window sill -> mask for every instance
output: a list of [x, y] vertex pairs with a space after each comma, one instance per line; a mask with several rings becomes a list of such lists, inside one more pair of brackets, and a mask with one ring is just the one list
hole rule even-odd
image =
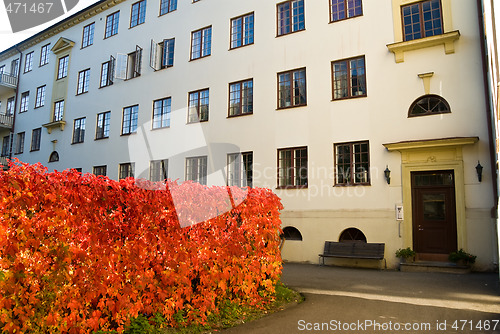
[[296, 189], [306, 189], [309, 187], [306, 185], [302, 185], [304, 186], [279, 186], [275, 188], [279, 190]]
[[294, 108], [307, 107], [307, 104], [301, 104], [297, 105], [293, 105], [281, 107], [279, 107], [276, 109], [277, 111], [290, 109]]
[[367, 96], [367, 94], [362, 94], [360, 95], [348, 96], [340, 98], [334, 98], [330, 101], [332, 102], [346, 100], [354, 99], [359, 98], [366, 98]]
[[232, 115], [228, 115], [227, 117], [228, 119], [232, 118], [236, 118], [246, 116], [253, 115], [253, 112], [246, 112], [248, 113], [243, 113]]
[[56, 121], [48, 123], [41, 125], [46, 128], [47, 128], [49, 134], [51, 133], [53, 129], [60, 128], [61, 131], [63, 131], [66, 124], [66, 122], [61, 120], [62, 121]]
[[109, 139], [109, 136], [107, 136], [105, 137], [96, 138], [93, 140], [97, 141], [102, 140]]
[[451, 54], [455, 52], [454, 42], [459, 39], [461, 33], [457, 30], [451, 32], [445, 33], [441, 35], [434, 36], [408, 41], [392, 43], [393, 44], [387, 44], [387, 48], [394, 53], [396, 63], [404, 62], [404, 52], [440, 45], [444, 45], [445, 54]]
[[334, 184], [333, 187], [352, 187], [367, 186], [371, 186], [371, 184], [369, 183], [359, 183], [351, 184], [353, 183], [349, 183], [347, 184]]

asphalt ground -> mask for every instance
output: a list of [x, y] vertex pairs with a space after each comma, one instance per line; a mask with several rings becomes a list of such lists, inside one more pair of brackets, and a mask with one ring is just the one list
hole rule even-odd
[[439, 273], [418, 273], [383, 270], [342, 268], [329, 266], [285, 263], [281, 281], [289, 287], [302, 293], [305, 298], [304, 302], [260, 319], [223, 331], [227, 334], [234, 333], [275, 333], [279, 334], [306, 333], [471, 333], [500, 333], [500, 287], [498, 273], [477, 273], [461, 274]]

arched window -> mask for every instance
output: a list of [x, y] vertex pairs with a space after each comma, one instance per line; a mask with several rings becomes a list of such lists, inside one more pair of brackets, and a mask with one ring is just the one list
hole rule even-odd
[[431, 94], [429, 95], [425, 95], [420, 97], [413, 102], [409, 108], [408, 117], [424, 116], [429, 115], [439, 114], [452, 112], [448, 103], [445, 99], [440, 96]]
[[288, 226], [283, 229], [283, 234], [280, 236], [286, 240], [295, 240], [302, 241], [302, 236], [299, 230], [294, 227]]
[[342, 232], [339, 238], [340, 243], [341, 242], [367, 242], [367, 240], [365, 236], [359, 229], [355, 228], [348, 228]]
[[59, 161], [59, 155], [57, 151], [53, 151], [50, 155], [49, 160], [49, 162], [55, 162]]

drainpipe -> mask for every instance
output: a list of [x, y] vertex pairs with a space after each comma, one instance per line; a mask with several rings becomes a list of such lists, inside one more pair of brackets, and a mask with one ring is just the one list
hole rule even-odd
[[17, 112], [18, 99], [19, 93], [20, 81], [21, 75], [22, 61], [22, 57], [23, 53], [22, 52], [19, 48], [19, 43], [14, 46], [17, 51], [18, 51], [19, 55], [19, 61], [17, 77], [16, 91], [14, 103], [13, 118], [13, 122], [11, 130], [11, 136], [9, 152], [9, 161], [12, 157], [12, 154], [15, 130], [15, 124]]
[[[497, 165], [496, 142], [493, 125], [493, 119], [495, 119], [495, 115], [492, 110], [491, 100], [490, 97], [493, 96], [489, 83], [488, 74], [488, 65], [487, 67], [488, 60], [486, 50], [485, 30], [484, 29], [483, 4], [482, 0], [477, 0], [478, 21], [479, 25], [480, 41], [482, 60], [483, 77], [485, 106], [486, 117], [487, 121], [489, 142], [490, 164], [493, 192], [495, 201], [494, 206], [491, 211], [491, 217], [495, 219], [496, 224], [495, 225], [497, 233], [497, 248], [500, 243], [500, 235], [498, 229], [498, 192]], [[500, 253], [496, 253], [495, 256], [497, 264], [498, 265]], [[499, 274], [499, 281], [500, 279], [500, 272]]]

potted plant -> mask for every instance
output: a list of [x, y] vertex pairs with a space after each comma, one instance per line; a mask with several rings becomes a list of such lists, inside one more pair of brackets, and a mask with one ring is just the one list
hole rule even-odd
[[416, 252], [409, 247], [408, 247], [404, 249], [398, 249], [395, 254], [396, 254], [396, 257], [398, 257], [401, 259], [401, 263], [412, 262], [414, 262], [414, 257], [415, 259]]
[[477, 256], [471, 254], [466, 252], [462, 249], [458, 250], [449, 254], [449, 260], [452, 262], [456, 263], [457, 265], [461, 265], [470, 266], [470, 265], [475, 263]]

